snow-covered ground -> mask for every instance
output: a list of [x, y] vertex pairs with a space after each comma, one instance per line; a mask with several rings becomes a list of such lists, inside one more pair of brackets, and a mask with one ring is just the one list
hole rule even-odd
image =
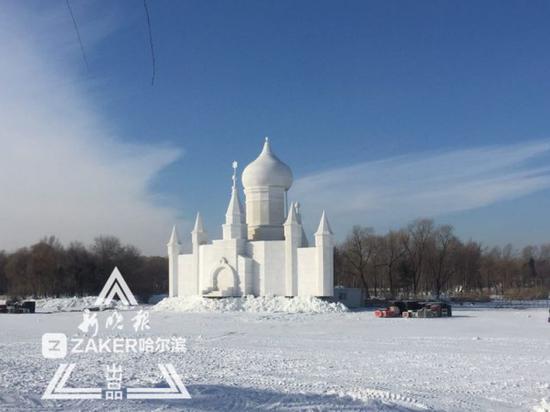
[[98, 296], [87, 296], [85, 297], [68, 297], [60, 298], [38, 299], [36, 301], [36, 311], [46, 313], [52, 312], [69, 311], [81, 311], [86, 308], [94, 306]]
[[[550, 371], [550, 326], [545, 309], [466, 309], [454, 310], [455, 317], [448, 319], [376, 319], [371, 312], [291, 313], [245, 312], [204, 313], [181, 313], [150, 310], [150, 329], [140, 335], [187, 337], [187, 353], [139, 354], [72, 354], [62, 361], [78, 363], [66, 386], [86, 387], [105, 385], [103, 366], [116, 361], [123, 367], [124, 384], [128, 386], [165, 386], [156, 367], [159, 362], [172, 363], [192, 396], [190, 400], [151, 401], [41, 400], [41, 396], [61, 361], [43, 358], [41, 352], [41, 335], [47, 332], [61, 332], [70, 336], [79, 334], [77, 327], [82, 320], [82, 312], [64, 312], [21, 315], [0, 315], [0, 410], [69, 410], [100, 411], [108, 409], [128, 411], [157, 410], [221, 411], [270, 410], [300, 411], [304, 410], [405, 411], [428, 410], [463, 411], [523, 411], [544, 410], [550, 403]], [[123, 331], [111, 332], [110, 336], [135, 334], [129, 322]], [[112, 310], [98, 313], [102, 327]], [[137, 310], [122, 313], [127, 323]]]

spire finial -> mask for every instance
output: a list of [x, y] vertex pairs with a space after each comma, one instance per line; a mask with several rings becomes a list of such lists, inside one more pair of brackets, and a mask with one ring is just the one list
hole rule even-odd
[[298, 217], [297, 219], [296, 204], [294, 203], [293, 202], [290, 206], [288, 214], [285, 223], [284, 221], [284, 225], [286, 225], [299, 224]]
[[202, 233], [204, 232], [204, 228], [202, 218], [200, 214], [200, 212], [198, 212], [196, 216], [196, 218], [194, 226], [192, 233]]
[[172, 230], [168, 244], [168, 246], [176, 246], [180, 244], [179, 241], [176, 225], [174, 225]]
[[238, 164], [238, 162], [237, 161], [233, 161], [232, 164], [233, 172], [232, 179], [233, 183], [232, 188], [235, 189], [236, 189], [236, 175]]
[[263, 148], [261, 154], [271, 154], [271, 151], [269, 137], [266, 136], [265, 139]]
[[333, 233], [332, 231], [324, 210], [323, 210], [319, 226], [315, 235], [332, 235]]

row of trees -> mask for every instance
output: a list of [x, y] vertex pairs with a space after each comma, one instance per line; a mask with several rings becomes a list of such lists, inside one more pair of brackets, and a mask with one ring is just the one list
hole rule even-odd
[[[456, 236], [452, 227], [447, 225], [436, 226], [432, 220], [416, 220], [406, 228], [378, 236], [371, 228], [355, 226], [345, 240], [335, 248], [335, 285], [362, 288], [365, 298], [387, 298], [430, 295], [438, 297], [442, 294], [467, 298], [495, 295], [522, 298], [546, 298], [550, 289], [550, 244], [526, 247], [517, 252], [511, 246], [487, 248], [475, 241], [463, 242]], [[168, 293], [167, 259], [163, 257], [145, 257], [132, 245], [123, 245], [116, 237], [98, 237], [89, 247], [76, 242], [65, 247], [54, 237], [47, 238], [27, 248], [22, 248], [12, 253], [0, 252], [0, 294], [27, 296], [97, 295], [114, 266], [118, 266], [135, 294], [144, 297], [159, 293]]]
[[95, 239], [92, 245], [87, 247], [77, 241], [65, 247], [54, 237], [46, 238], [28, 248], [22, 248], [10, 254], [0, 251], [0, 294], [8, 294], [14, 296], [74, 296], [97, 295], [115, 266], [119, 268], [135, 295], [145, 297], [157, 293], [165, 293], [167, 289], [167, 259], [162, 257], [144, 257], [134, 246], [121, 244], [117, 237], [103, 236]]
[[550, 244], [539, 246], [528, 246], [517, 252], [511, 246], [487, 248], [475, 241], [462, 242], [455, 234], [452, 226], [446, 225], [436, 226], [432, 220], [422, 219], [414, 222], [404, 229], [392, 231], [384, 235], [378, 235], [370, 228], [355, 226], [344, 242], [337, 246], [335, 252], [335, 283], [344, 286], [362, 288], [365, 298], [387, 298], [428, 295], [439, 297], [443, 294], [466, 297], [498, 295], [521, 298], [546, 298], [550, 289]]

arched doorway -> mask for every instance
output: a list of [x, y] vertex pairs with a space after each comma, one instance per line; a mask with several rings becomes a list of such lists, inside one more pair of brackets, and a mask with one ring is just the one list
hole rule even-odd
[[211, 275], [213, 288], [205, 295], [212, 296], [220, 296], [222, 297], [237, 296], [241, 295], [239, 284], [239, 280], [236, 272], [232, 266], [228, 264], [227, 259], [222, 258], [216, 267], [212, 270]]

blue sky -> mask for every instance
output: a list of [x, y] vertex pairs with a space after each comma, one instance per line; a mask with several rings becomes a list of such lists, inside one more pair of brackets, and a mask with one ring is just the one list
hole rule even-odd
[[[511, 242], [519, 246], [550, 241], [550, 177], [547, 168], [550, 150], [550, 3], [546, 1], [422, 1], [149, 1], [156, 60], [156, 83], [151, 87], [151, 60], [142, 1], [109, 2], [70, 0], [90, 67], [84, 65], [65, 1], [9, 1], [2, 2], [4, 44], [17, 52], [0, 57], [11, 61], [11, 72], [1, 73], [5, 81], [30, 90], [19, 107], [32, 106], [45, 119], [35, 131], [22, 131], [28, 124], [14, 123], [0, 138], [11, 144], [19, 134], [33, 137], [9, 156], [43, 144], [52, 159], [63, 159], [58, 148], [70, 159], [76, 181], [82, 164], [91, 164], [85, 185], [58, 204], [48, 197], [52, 209], [7, 210], [23, 222], [39, 219], [12, 242], [13, 235], [0, 239], [0, 248], [8, 249], [60, 231], [61, 211], [71, 217], [59, 234], [63, 240], [90, 239], [94, 231], [111, 232], [151, 253], [162, 253], [172, 220], [186, 233], [196, 211], [202, 211], [207, 229], [218, 236], [229, 195], [232, 159], [244, 166], [259, 153], [264, 135], [270, 136], [275, 153], [292, 167], [297, 182], [289, 197], [302, 202], [306, 229], [313, 230], [324, 207], [340, 240], [355, 222], [382, 231], [405, 224], [416, 217], [433, 217], [439, 222], [454, 224], [459, 235], [492, 244]], [[59, 171], [47, 181], [59, 181], [59, 197], [65, 196], [66, 172]], [[34, 197], [31, 185], [27, 191], [20, 190], [21, 199], [36, 205], [46, 200]], [[37, 175], [46, 168], [34, 169], [32, 158], [23, 158], [18, 164], [25, 163]], [[53, 93], [59, 101], [58, 111], [48, 108]], [[37, 62], [32, 71], [19, 49]], [[103, 188], [94, 199], [90, 200], [90, 186]], [[120, 209], [108, 207], [107, 199], [121, 203]], [[100, 170], [104, 185], [94, 178], [93, 170]], [[65, 141], [59, 142], [57, 129], [66, 133]], [[144, 206], [134, 213], [134, 203]]]

